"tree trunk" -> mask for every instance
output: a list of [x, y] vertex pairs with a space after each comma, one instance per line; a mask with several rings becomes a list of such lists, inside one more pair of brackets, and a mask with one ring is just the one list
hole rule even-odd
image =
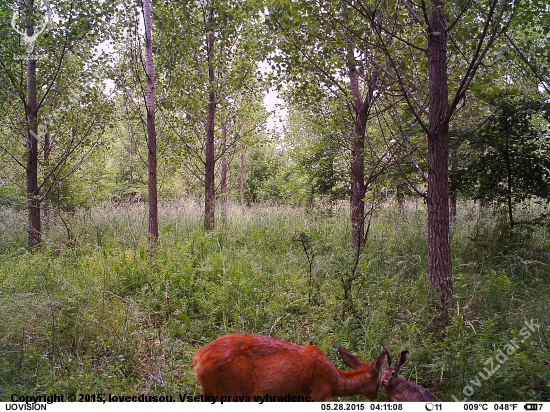
[[[27, 64], [27, 149], [26, 188], [29, 205], [29, 226], [28, 230], [29, 240], [29, 248], [31, 251], [41, 244], [41, 223], [40, 202], [38, 178], [38, 106], [37, 83], [36, 75], [37, 71], [37, 65], [34, 46], [34, 43], [30, 43], [27, 50], [29, 53]], [[28, 37], [32, 38], [34, 34], [34, 0], [25, 0], [26, 12], [26, 32]]]
[[240, 165], [240, 188], [241, 206], [244, 212], [244, 209], [246, 205], [245, 197], [246, 177], [246, 170], [245, 166], [246, 160], [246, 152], [243, 151], [241, 154]]
[[447, 36], [444, 13], [444, 2], [435, 0], [432, 3], [433, 11], [429, 16], [428, 50], [430, 90], [428, 147], [428, 189], [427, 193], [428, 213], [429, 267], [429, 277], [432, 284], [440, 295], [442, 321], [448, 321], [448, 310], [453, 306], [453, 290], [450, 233], [449, 204], [449, 114], [447, 64]]
[[217, 105], [215, 88], [215, 84], [214, 53], [214, 40], [213, 25], [215, 4], [213, 0], [208, 1], [209, 13], [209, 21], [207, 25], [209, 28], [207, 35], [207, 50], [208, 72], [208, 111], [206, 127], [205, 164], [205, 215], [204, 226], [205, 230], [210, 231], [214, 229], [215, 217], [216, 196], [215, 183], [215, 117]]
[[364, 200], [365, 194], [365, 163], [364, 158], [365, 138], [364, 133], [361, 129], [360, 125], [356, 125], [354, 137], [352, 143], [351, 187], [351, 211], [352, 233], [352, 239], [354, 247], [359, 249], [363, 247], [365, 240], [364, 234], [365, 206]]
[[[229, 162], [225, 155], [222, 159], [221, 170], [221, 179], [220, 183], [221, 199], [221, 215], [223, 220], [227, 220], [228, 198], [228, 182]], [[222, 128], [223, 141], [224, 147], [227, 143], [227, 125], [225, 122]]]
[[[352, 96], [353, 96], [353, 110], [355, 114], [353, 136], [351, 144], [351, 153], [352, 157], [351, 172], [351, 197], [350, 201], [351, 211], [352, 233], [352, 240], [354, 248], [359, 250], [364, 246], [365, 240], [364, 230], [365, 212], [365, 204], [364, 199], [366, 191], [365, 178], [365, 160], [364, 153], [365, 149], [366, 127], [368, 115], [372, 98], [372, 85], [375, 75], [370, 79], [371, 83], [366, 97], [363, 96], [359, 85], [359, 76], [355, 59], [355, 47], [351, 40], [347, 40], [346, 61]], [[348, 15], [349, 10], [344, 6], [343, 15], [343, 22], [346, 27], [349, 23]]]
[[135, 155], [134, 151], [135, 147], [134, 146], [134, 142], [138, 140], [135, 138], [135, 134], [134, 125], [132, 120], [130, 120], [129, 123], [129, 132], [130, 136], [129, 149], [130, 154], [129, 177], [129, 182], [132, 187], [134, 184], [134, 159]]
[[228, 182], [229, 162], [224, 158], [222, 159], [221, 172], [221, 215], [224, 220], [227, 218], [228, 208], [228, 198], [229, 192], [228, 185], [227, 180]]
[[148, 193], [149, 215], [149, 246], [152, 253], [159, 236], [158, 219], [158, 199], [157, 176], [157, 141], [155, 123], [155, 70], [152, 45], [153, 40], [152, 35], [152, 19], [151, 0], [144, 0], [143, 5], [144, 22], [145, 28], [146, 52], [147, 95], [146, 100], [147, 113], [148, 157]]
[[[450, 156], [451, 162], [451, 171], [455, 174], [458, 169], [459, 165], [459, 156], [458, 151], [459, 145], [459, 141], [455, 140], [454, 144], [451, 145], [451, 152]], [[452, 190], [450, 196], [450, 217], [453, 224], [456, 222], [457, 212], [457, 194], [455, 190]]]
[[515, 224], [513, 209], [513, 185], [512, 168], [510, 152], [509, 136], [507, 131], [505, 134], [505, 148], [504, 155], [506, 170], [506, 180], [507, 184], [506, 191], [507, 208], [509, 223], [509, 238], [512, 238], [514, 232]]
[[[48, 169], [50, 164], [50, 156], [52, 148], [51, 134], [50, 133], [49, 128], [46, 124], [46, 129], [44, 134], [43, 155], [43, 165], [45, 169]], [[49, 222], [49, 218], [51, 210], [51, 206], [49, 198], [51, 196], [47, 195], [43, 200], [42, 204], [43, 212], [43, 219], [46, 226]]]

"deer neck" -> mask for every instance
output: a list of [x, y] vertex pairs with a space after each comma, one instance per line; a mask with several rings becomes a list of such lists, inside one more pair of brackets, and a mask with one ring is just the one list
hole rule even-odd
[[339, 370], [338, 384], [337, 386], [338, 392], [337, 396], [345, 396], [364, 395], [367, 388], [371, 386], [373, 394], [377, 392], [377, 381], [370, 383], [368, 379], [370, 376], [366, 370], [343, 371]]

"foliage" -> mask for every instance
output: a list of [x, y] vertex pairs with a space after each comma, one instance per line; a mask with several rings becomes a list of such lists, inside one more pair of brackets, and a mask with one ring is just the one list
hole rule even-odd
[[[257, 15], [259, 4], [254, 1], [229, 1], [215, 2], [215, 21], [209, 22], [206, 18], [210, 6], [202, 2], [198, 8], [196, 2], [161, 2], [156, 5], [156, 18], [163, 22], [156, 35], [157, 64], [159, 75], [159, 100], [162, 111], [164, 140], [171, 142], [170, 148], [175, 148], [178, 155], [186, 161], [186, 173], [193, 175], [204, 182], [205, 155], [204, 150], [205, 131], [210, 91], [216, 95], [215, 139], [216, 161], [252, 147], [264, 138], [263, 129], [268, 114], [261, 103], [263, 86], [257, 65], [263, 60], [265, 52], [262, 40], [266, 35], [261, 29]], [[215, 45], [211, 63], [216, 78], [213, 84], [209, 84], [209, 64], [205, 38], [209, 33], [213, 33]]]
[[257, 149], [251, 152], [248, 158], [249, 167], [247, 169], [245, 197], [247, 204], [266, 203], [274, 203], [281, 204], [297, 202], [301, 200], [300, 192], [294, 192], [302, 190], [297, 184], [296, 177], [286, 163], [285, 154], [275, 148], [269, 148]]
[[507, 36], [507, 40], [510, 47], [510, 53], [513, 57], [512, 61], [517, 72], [517, 82], [514, 82], [519, 86], [535, 87], [545, 91], [547, 96], [550, 95], [550, 86], [547, 75], [550, 71], [550, 52], [547, 46], [550, 39], [550, 16], [548, 12], [548, 4], [543, 0], [528, 0], [520, 3], [517, 14]]
[[[471, 132], [464, 140], [463, 160], [454, 177], [456, 188], [468, 197], [487, 202], [493, 201], [505, 205], [517, 205], [524, 201], [536, 198], [546, 200], [550, 200], [550, 187], [548, 183], [550, 179], [550, 145], [548, 133], [548, 110], [544, 102], [520, 100], [505, 96], [501, 99], [493, 101], [494, 112], [480, 128]], [[513, 218], [510, 224], [514, 225]]]
[[[346, 152], [342, 140], [346, 140], [345, 134], [335, 128], [333, 124], [327, 124], [330, 120], [325, 117], [315, 120], [299, 109], [291, 109], [289, 115], [288, 124], [285, 130], [285, 148], [296, 165], [297, 173], [304, 178], [304, 190], [309, 190], [310, 204], [318, 198], [332, 200], [345, 200], [349, 195], [349, 163], [345, 156]], [[333, 129], [335, 132], [326, 132]]]

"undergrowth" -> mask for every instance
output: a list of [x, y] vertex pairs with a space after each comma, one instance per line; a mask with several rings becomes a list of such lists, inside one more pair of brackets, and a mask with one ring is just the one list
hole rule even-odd
[[[390, 204], [380, 209], [371, 222], [370, 236], [358, 262], [350, 244], [347, 207], [312, 212], [285, 207], [232, 208], [226, 221], [219, 221], [215, 232], [203, 232], [200, 208], [194, 203], [175, 202], [161, 206], [161, 237], [152, 261], [147, 247], [145, 206], [103, 207], [79, 212], [67, 219], [73, 239], [67, 242], [67, 229], [53, 217], [45, 226], [43, 248], [32, 254], [25, 252], [24, 215], [9, 209], [0, 210], [0, 400], [7, 401], [12, 394], [79, 393], [169, 394], [200, 393], [192, 367], [192, 355], [201, 347], [223, 334], [254, 333], [276, 336], [302, 345], [315, 344], [343, 369], [336, 348], [345, 346], [369, 362], [380, 354], [383, 343], [396, 357], [401, 350], [409, 350], [412, 356], [402, 373], [406, 377], [427, 387], [444, 400], [511, 401], [550, 401], [550, 299], [550, 237], [545, 227], [521, 228], [511, 237], [501, 230], [499, 219], [464, 206], [453, 228], [455, 308], [450, 324], [441, 332], [432, 327], [436, 303], [427, 278], [427, 251], [425, 211], [412, 205], [403, 214]], [[352, 296], [345, 296], [346, 281]]]

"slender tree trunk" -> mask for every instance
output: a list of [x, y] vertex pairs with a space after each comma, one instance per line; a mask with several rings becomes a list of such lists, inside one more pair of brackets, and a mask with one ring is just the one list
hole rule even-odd
[[509, 137], [506, 131], [506, 137], [505, 151], [504, 155], [506, 168], [506, 174], [507, 188], [506, 192], [507, 208], [509, 223], [509, 237], [511, 238], [513, 235], [515, 223], [513, 212], [513, 185], [512, 168], [510, 156]]
[[215, 90], [216, 76], [214, 66], [214, 36], [213, 29], [215, 4], [214, 0], [208, 1], [209, 13], [209, 21], [207, 25], [209, 28], [207, 35], [207, 50], [208, 72], [208, 111], [206, 127], [205, 164], [205, 215], [204, 226], [205, 230], [210, 231], [214, 229], [215, 217], [216, 196], [215, 183], [215, 117], [217, 106], [216, 92]]
[[246, 152], [243, 151], [241, 154], [240, 163], [240, 187], [241, 207], [244, 209], [246, 205], [245, 197], [246, 177], [246, 170], [245, 166], [246, 160]]
[[228, 181], [229, 167], [229, 163], [226, 158], [223, 157], [221, 167], [221, 185], [220, 183], [221, 189], [221, 211], [222, 219], [226, 220], [228, 212], [228, 198], [229, 194]]
[[[451, 146], [451, 152], [450, 156], [451, 162], [451, 170], [454, 174], [458, 169], [459, 164], [458, 151], [459, 143], [457, 139]], [[457, 212], [457, 195], [456, 191], [451, 191], [450, 198], [450, 217], [453, 224], [456, 220]]]
[[355, 126], [352, 144], [351, 187], [351, 209], [352, 237], [353, 245], [357, 248], [362, 248], [365, 241], [364, 233], [365, 207], [364, 199], [366, 190], [365, 185], [365, 163], [364, 159], [365, 139], [364, 133], [361, 129], [360, 125]]
[[[43, 162], [44, 168], [48, 169], [50, 162], [50, 156], [52, 147], [51, 136], [50, 132], [48, 127], [47, 127], [44, 134], [43, 155]], [[49, 219], [51, 210], [51, 206], [50, 202], [48, 198], [50, 196], [46, 196], [42, 202], [43, 214], [43, 219], [45, 224], [49, 223]]]
[[185, 172], [191, 169], [190, 168], [189, 162], [186, 162], [186, 164], [184, 168], [183, 174], [185, 177], [186, 198], [189, 201], [194, 201], [193, 184], [192, 180], [190, 177], [190, 173]]
[[[41, 244], [41, 226], [40, 197], [38, 179], [38, 106], [37, 83], [36, 72], [37, 74], [37, 63], [35, 54], [34, 43], [30, 43], [27, 51], [29, 54], [27, 62], [27, 101], [26, 105], [27, 115], [27, 159], [26, 178], [27, 182], [26, 187], [29, 204], [29, 226], [28, 230], [29, 240], [29, 248], [31, 251]], [[32, 38], [34, 34], [34, 0], [25, 0], [26, 12], [26, 32], [28, 37]]]
[[158, 199], [157, 176], [157, 140], [155, 122], [155, 70], [152, 45], [153, 41], [152, 34], [152, 19], [151, 0], [144, 0], [143, 5], [144, 22], [145, 28], [146, 52], [147, 95], [146, 99], [147, 115], [148, 155], [148, 193], [149, 215], [149, 246], [152, 253], [159, 236], [158, 217]]
[[134, 146], [134, 142], [136, 141], [135, 137], [135, 133], [133, 121], [131, 120], [130, 119], [129, 124], [130, 141], [129, 144], [130, 161], [129, 170], [129, 181], [130, 185], [134, 186], [134, 159], [135, 155], [134, 151], [135, 147]]
[[449, 207], [449, 114], [447, 64], [447, 36], [444, 13], [444, 1], [432, 0], [433, 11], [429, 16], [428, 50], [430, 90], [428, 152], [428, 190], [427, 194], [428, 212], [429, 268], [429, 277], [432, 284], [440, 295], [442, 321], [448, 321], [448, 310], [452, 307], [453, 298], [452, 264], [451, 253]]
[[[225, 155], [222, 159], [221, 170], [221, 179], [220, 183], [221, 199], [221, 215], [223, 220], [226, 220], [227, 216], [228, 202], [228, 182], [229, 162]], [[224, 147], [227, 143], [227, 125], [225, 122], [222, 127], [223, 143]]]
[[[353, 246], [359, 250], [364, 246], [365, 240], [364, 230], [365, 212], [365, 205], [364, 198], [366, 193], [365, 176], [365, 153], [366, 125], [371, 102], [372, 90], [370, 86], [366, 97], [363, 96], [359, 85], [359, 77], [354, 51], [355, 47], [351, 40], [347, 40], [346, 61], [351, 90], [353, 97], [353, 107], [355, 114], [353, 135], [351, 145], [352, 164], [351, 165], [351, 197], [350, 202], [351, 210], [352, 238]], [[343, 13], [343, 22], [346, 27], [349, 23], [348, 15], [349, 10], [344, 6]]]

